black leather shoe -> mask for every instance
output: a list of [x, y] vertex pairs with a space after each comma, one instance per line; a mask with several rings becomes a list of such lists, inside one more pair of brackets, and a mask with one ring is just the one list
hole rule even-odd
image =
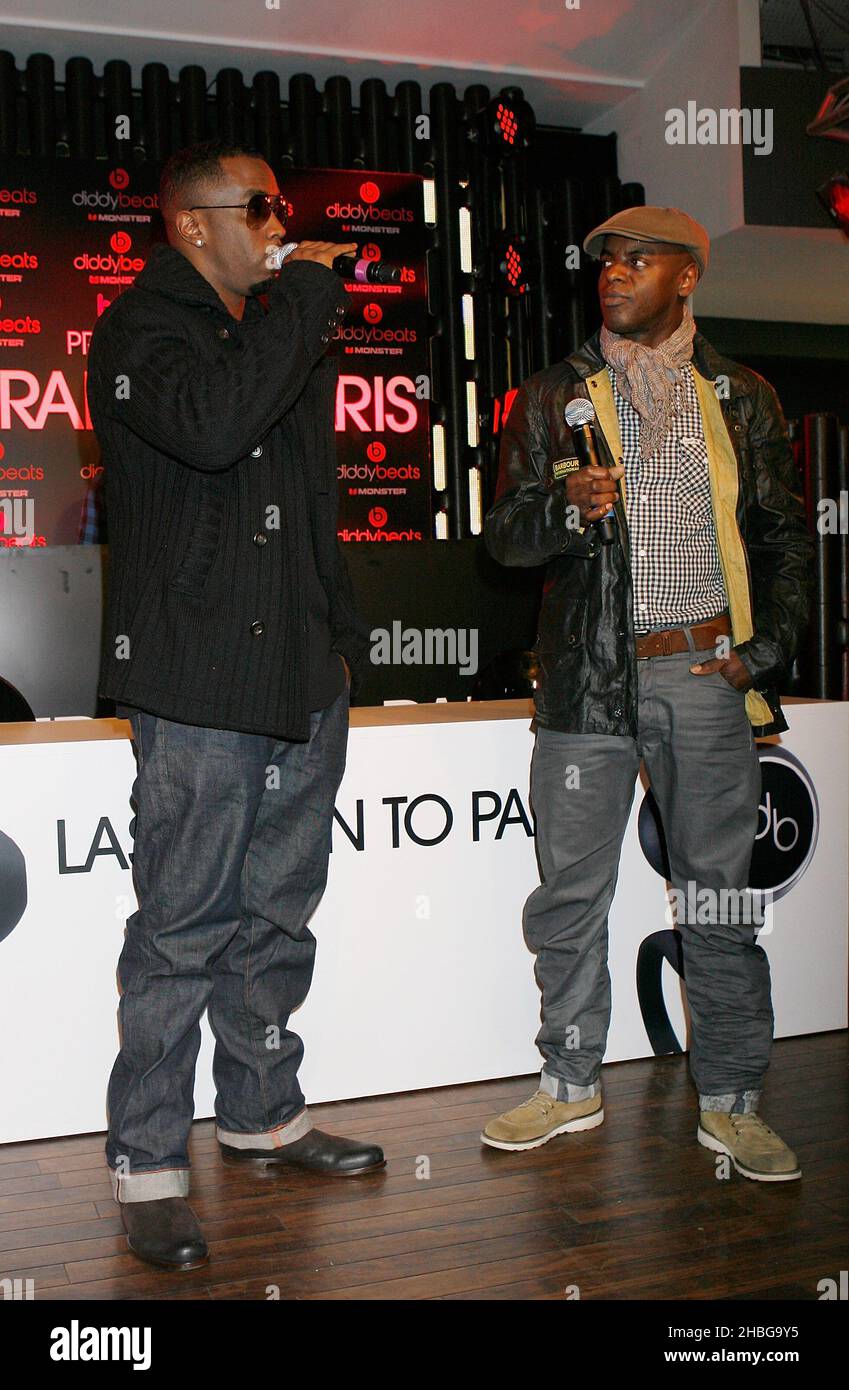
[[220, 1143], [223, 1162], [228, 1165], [247, 1164], [264, 1167], [292, 1165], [330, 1176], [352, 1176], [377, 1170], [386, 1166], [383, 1151], [377, 1144], [366, 1144], [312, 1129], [300, 1139], [273, 1150], [239, 1149]]
[[146, 1201], [120, 1203], [129, 1248], [141, 1259], [163, 1268], [187, 1270], [199, 1267], [209, 1260], [208, 1248], [195, 1215], [184, 1197], [171, 1197]]

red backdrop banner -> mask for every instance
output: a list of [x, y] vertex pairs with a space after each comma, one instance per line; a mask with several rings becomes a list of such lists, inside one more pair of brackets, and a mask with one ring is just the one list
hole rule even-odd
[[[108, 540], [108, 517], [103, 503], [102, 466], [85, 399], [86, 361], [92, 328], [99, 314], [135, 279], [159, 231], [156, 191], [159, 171], [154, 165], [112, 166], [96, 160], [18, 158], [5, 160], [0, 182], [0, 544], [39, 546]], [[282, 170], [278, 181], [290, 205], [288, 238], [358, 242], [360, 255], [401, 266], [401, 283], [392, 286], [350, 285], [350, 310], [329, 348], [341, 358], [335, 416], [340, 496], [339, 533], [344, 540], [423, 540], [432, 535], [427, 310], [423, 184], [421, 176], [357, 170]]]

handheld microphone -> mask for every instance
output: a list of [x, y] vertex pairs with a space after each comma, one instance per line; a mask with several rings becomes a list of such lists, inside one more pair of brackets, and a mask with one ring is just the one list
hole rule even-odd
[[[332, 261], [332, 269], [343, 278], [361, 283], [384, 284], [398, 284], [402, 275], [400, 267], [347, 254], [340, 254]], [[268, 249], [266, 264], [270, 270], [279, 270], [285, 259], [299, 246], [298, 242], [288, 242], [281, 246], [273, 246]]]
[[[595, 411], [591, 401], [582, 399], [577, 399], [569, 402], [564, 411], [565, 419], [571, 430], [577, 454], [580, 460], [581, 466], [601, 466], [593, 426]], [[616, 518], [612, 508], [606, 515], [592, 523], [602, 544], [609, 545], [616, 539]]]

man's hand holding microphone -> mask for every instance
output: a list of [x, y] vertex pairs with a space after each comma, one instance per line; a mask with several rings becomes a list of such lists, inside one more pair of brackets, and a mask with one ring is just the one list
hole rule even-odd
[[602, 465], [589, 465], [582, 467], [566, 476], [565, 485], [567, 502], [579, 510], [582, 525], [586, 526], [600, 520], [611, 511], [618, 496], [618, 480], [624, 473], [624, 465], [606, 467]]
[[307, 260], [318, 261], [333, 270], [333, 260], [340, 255], [349, 255], [356, 251], [357, 242], [340, 244], [318, 241], [304, 240], [297, 243], [296, 248], [287, 254], [282, 265], [299, 260]]
[[572, 441], [580, 467], [566, 477], [566, 500], [579, 511], [582, 525], [594, 525], [598, 537], [603, 545], [611, 545], [616, 537], [616, 524], [613, 509], [617, 494], [616, 480], [625, 472], [622, 464], [610, 467], [601, 464], [595, 432], [595, 409], [587, 397], [576, 397], [567, 404], [564, 411], [565, 420], [571, 431]]

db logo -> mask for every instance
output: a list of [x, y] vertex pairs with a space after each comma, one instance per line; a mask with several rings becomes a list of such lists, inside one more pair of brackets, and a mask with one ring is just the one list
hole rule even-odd
[[368, 446], [366, 451], [368, 459], [374, 463], [379, 463], [383, 461], [386, 456], [386, 448], [380, 441], [373, 441]]
[[129, 250], [132, 244], [130, 236], [125, 232], [120, 231], [114, 233], [110, 239], [110, 245], [113, 251], [119, 254], [124, 254]]
[[759, 749], [762, 780], [762, 789], [750, 877], [750, 888], [771, 891], [774, 899], [784, 896], [802, 876], [814, 855], [819, 833], [819, 804], [813, 784], [803, 764], [786, 749], [766, 744]]
[[17, 844], [0, 830], [0, 941], [8, 937], [17, 925], [24, 913], [27, 903], [27, 876], [24, 856]]
[[123, 190], [129, 185], [130, 179], [127, 171], [122, 168], [116, 168], [110, 172], [109, 177], [110, 185], [117, 190]]
[[800, 831], [798, 821], [789, 816], [780, 817], [777, 808], [773, 806], [772, 791], [766, 791], [763, 802], [759, 806], [759, 829], [756, 835], [756, 840], [767, 839], [772, 849], [781, 853], [787, 853], [793, 850], [798, 843]]
[[360, 255], [361, 259], [373, 261], [377, 261], [381, 259], [381, 252], [379, 246], [374, 243], [367, 243], [361, 249]]
[[377, 201], [380, 195], [380, 190], [378, 185], [372, 181], [366, 181], [360, 187], [359, 194], [365, 203], [373, 203]]
[[374, 303], [364, 305], [363, 316], [366, 322], [371, 323], [379, 323], [383, 317], [382, 310], [378, 304]]
[[370, 525], [378, 528], [384, 526], [388, 518], [387, 512], [381, 507], [374, 507], [369, 511], [368, 518]]

